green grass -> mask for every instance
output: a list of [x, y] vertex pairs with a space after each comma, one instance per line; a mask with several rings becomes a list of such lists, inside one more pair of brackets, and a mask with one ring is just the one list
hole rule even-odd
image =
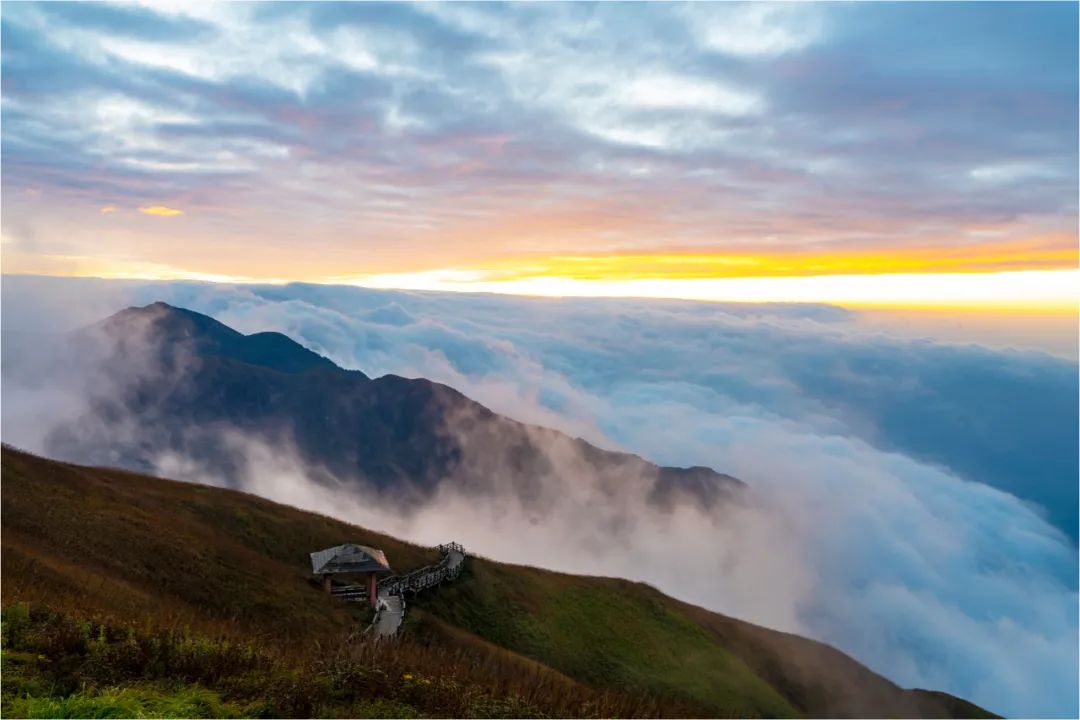
[[801, 714], [792, 704], [751, 671], [741, 659], [719, 645], [703, 628], [668, 607], [661, 594], [645, 585], [618, 580], [574, 577], [528, 568], [514, 568], [474, 559], [458, 582], [418, 601], [420, 606], [443, 619], [462, 626], [496, 644], [534, 658], [574, 678], [598, 686], [644, 690], [653, 694], [688, 700], [715, 716], [791, 717]]

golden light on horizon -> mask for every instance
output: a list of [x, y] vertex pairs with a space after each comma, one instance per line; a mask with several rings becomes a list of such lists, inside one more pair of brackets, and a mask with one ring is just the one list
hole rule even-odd
[[701, 252], [588, 255], [556, 255], [532, 258], [511, 258], [477, 264], [471, 268], [483, 273], [488, 280], [510, 281], [540, 277], [555, 277], [579, 280], [602, 281], [745, 278], [835, 276], [841, 275], [964, 274], [1022, 270], [1047, 270], [1077, 267], [1078, 255], [1075, 239], [1056, 235], [971, 247], [934, 246], [891, 249], [887, 252], [873, 249], [826, 253], [787, 248], [755, 253], [705, 253]]
[[473, 269], [371, 275], [349, 280], [350, 284], [375, 288], [462, 292], [482, 292], [551, 297], [626, 297], [733, 302], [761, 302], [827, 303], [853, 307], [949, 309], [1075, 313], [1080, 305], [1077, 289], [1080, 285], [1080, 270], [1040, 270], [985, 273], [941, 273], [712, 278], [650, 278], [611, 280], [586, 280], [555, 276], [536, 276], [511, 280], [491, 280]]
[[556, 297], [641, 297], [733, 302], [786, 302], [831, 303], [854, 307], [1017, 310], [1044, 312], [1075, 312], [1080, 304], [1080, 275], [1075, 244], [1063, 244], [1060, 237], [1052, 236], [982, 247], [974, 257], [969, 248], [907, 248], [885, 254], [866, 251], [841, 254], [772, 253], [735, 255], [685, 254], [566, 256], [497, 261], [474, 266], [399, 273], [378, 273], [329, 279], [370, 287], [467, 292], [487, 292]]
[[926, 249], [888, 254], [856, 253], [825, 255], [782, 253], [749, 255], [663, 254], [513, 258], [441, 268], [334, 275], [321, 273], [317, 263], [300, 272], [294, 264], [292, 274], [277, 266], [266, 266], [267, 276], [251, 276], [227, 263], [216, 266], [68, 256], [38, 256], [33, 265], [8, 265], [9, 272], [147, 280], [191, 280], [232, 284], [304, 282], [353, 285], [384, 289], [487, 293], [553, 297], [619, 297], [734, 302], [830, 303], [849, 307], [1061, 313], [1076, 313], [1080, 305], [1080, 279], [1075, 250], [1055, 243], [1038, 240], [984, 249], [977, 257]]
[[140, 207], [139, 212], [143, 214], [148, 215], [168, 217], [180, 215], [184, 214], [182, 210], [160, 205], [154, 206]]

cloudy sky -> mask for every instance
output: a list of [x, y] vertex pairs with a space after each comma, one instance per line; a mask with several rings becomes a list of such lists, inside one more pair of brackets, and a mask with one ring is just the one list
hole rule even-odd
[[119, 277], [342, 281], [385, 287], [504, 290], [531, 293], [961, 305], [987, 303], [1075, 309], [1077, 180], [1077, 6], [1069, 3], [832, 4], [184, 4], [139, 5], [28, 3], [6, 4], [3, 15], [3, 258], [4, 272]]

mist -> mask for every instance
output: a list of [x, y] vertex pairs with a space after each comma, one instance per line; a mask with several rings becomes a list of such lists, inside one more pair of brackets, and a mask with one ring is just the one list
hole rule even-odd
[[[235, 432], [222, 436], [243, 469], [241, 489], [419, 542], [459, 541], [483, 556], [574, 572], [618, 576], [645, 581], [675, 596], [733, 616], [830, 642], [901, 685], [946, 690], [1010, 716], [1068, 716], [1077, 714], [1077, 559], [1075, 530], [1076, 424], [1076, 364], [1040, 353], [905, 337], [862, 325], [856, 313], [825, 306], [725, 306], [657, 301], [560, 301], [388, 292], [313, 286], [238, 287], [184, 283], [118, 283], [4, 278], [4, 343], [11, 328], [71, 329], [128, 305], [161, 300], [209, 314], [243, 332], [279, 330], [345, 366], [376, 376], [389, 372], [445, 382], [503, 414], [676, 466], [703, 464], [745, 480], [751, 492], [710, 511], [684, 501], [662, 509], [647, 503], [647, 483], [625, 476], [616, 488], [587, 472], [571, 444], [539, 438], [554, 468], [528, 502], [509, 483], [478, 498], [446, 480], [430, 500], [407, 509], [371, 489], [363, 492], [299, 461], [286, 436], [273, 444]], [[4, 362], [3, 441], [40, 451], [54, 419], [77, 417], [101, 377], [73, 375], [60, 387], [34, 388], [12, 376]], [[173, 453], [158, 458], [154, 469], [165, 476], [219, 485], [226, 481], [197, 458]], [[1027, 464], [986, 474], [979, 452], [1023, 455]], [[485, 463], [483, 447], [467, 448], [466, 462]], [[40, 296], [71, 300], [43, 306]]]

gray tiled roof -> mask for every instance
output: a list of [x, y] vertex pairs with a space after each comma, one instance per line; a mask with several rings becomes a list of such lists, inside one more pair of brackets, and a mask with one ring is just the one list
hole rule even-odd
[[352, 573], [365, 572], [390, 572], [391, 570], [383, 551], [366, 546], [355, 544], [344, 544], [311, 553], [312, 573], [317, 574]]

